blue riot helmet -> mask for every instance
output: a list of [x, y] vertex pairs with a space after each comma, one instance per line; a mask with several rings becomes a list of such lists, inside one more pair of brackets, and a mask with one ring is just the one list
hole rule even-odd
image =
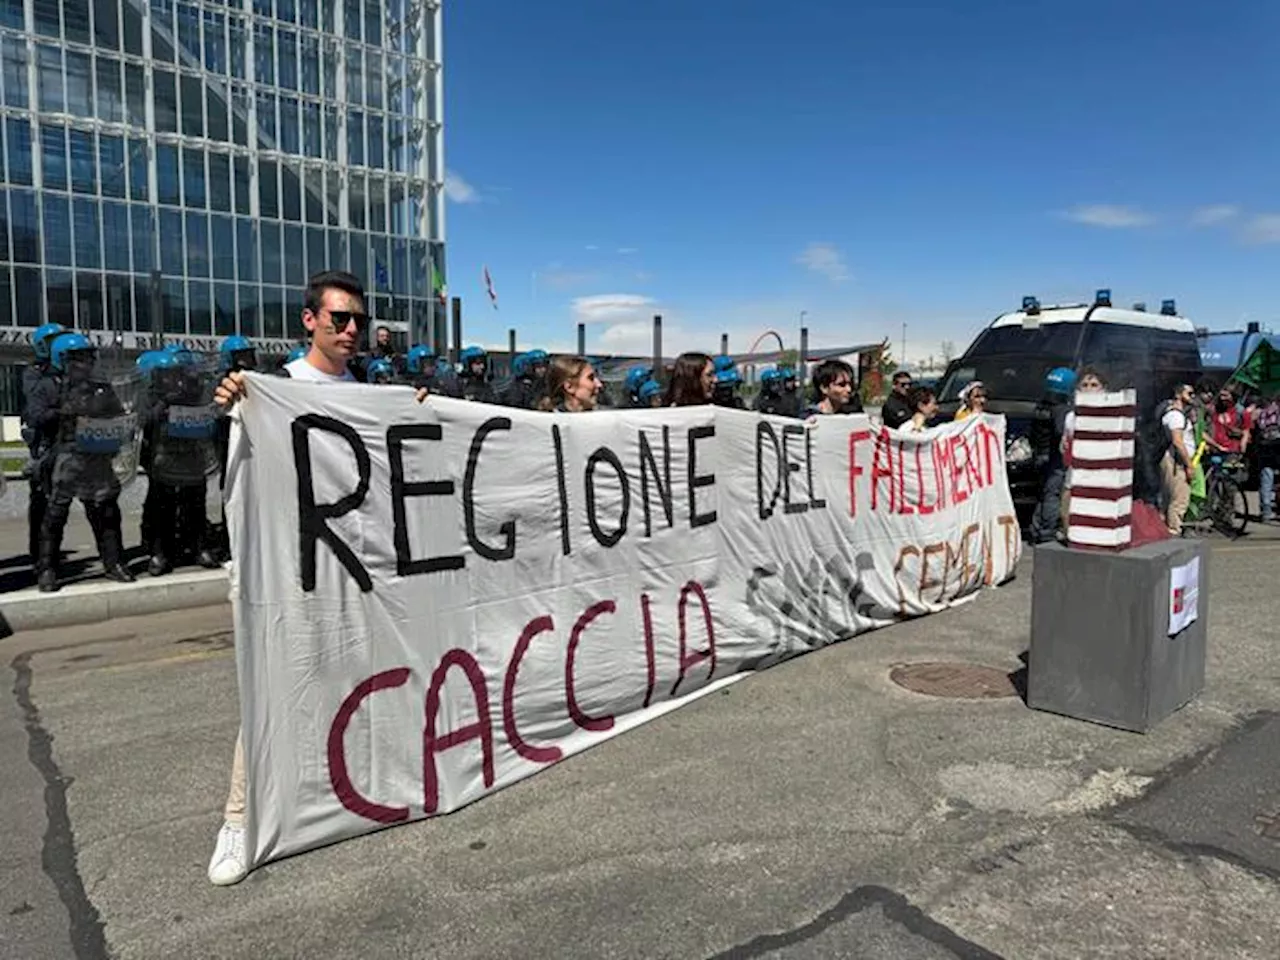
[[161, 357], [170, 356], [163, 351], [155, 350], [149, 350], [140, 354], [135, 363], [138, 370], [142, 376], [147, 377], [155, 367]]
[[768, 368], [761, 372], [760, 381], [763, 388], [775, 391], [781, 391], [786, 378], [782, 368], [776, 367]]
[[535, 378], [544, 375], [550, 359], [546, 351], [539, 349], [534, 349], [518, 355], [514, 358], [512, 367], [513, 375], [518, 378], [531, 377]]
[[424, 345], [418, 345], [409, 350], [406, 360], [406, 368], [410, 374], [423, 374], [424, 368], [435, 366], [437, 361], [436, 355], [431, 348]]
[[727, 371], [736, 367], [734, 360], [729, 355], [718, 355], [713, 358], [713, 369], [718, 376], [721, 372]]
[[220, 370], [224, 372], [251, 369], [256, 368], [256, 352], [252, 343], [248, 338], [241, 335], [234, 335], [226, 338], [220, 346]]
[[54, 336], [50, 351], [52, 368], [63, 373], [68, 372], [69, 366], [77, 360], [86, 359], [91, 363], [96, 359], [96, 348], [89, 339], [80, 333], [66, 332]]
[[379, 358], [374, 360], [368, 365], [366, 373], [366, 381], [370, 384], [386, 384], [391, 382], [394, 376], [394, 369], [390, 361], [384, 358]]
[[511, 363], [511, 368], [512, 376], [516, 378], [520, 378], [528, 374], [529, 370], [528, 353], [518, 353], [513, 356]]
[[309, 352], [308, 347], [304, 346], [298, 346], [291, 349], [287, 355], [285, 361], [286, 364], [304, 358]]
[[654, 400], [660, 397], [662, 393], [662, 386], [655, 380], [651, 378], [646, 380], [641, 384], [636, 392], [637, 397], [642, 404], [652, 405]]
[[163, 348], [163, 350], [170, 353], [179, 353], [187, 350], [188, 349], [178, 342], [173, 342], [166, 344]]
[[41, 325], [32, 334], [32, 340], [35, 356], [40, 361], [49, 361], [52, 339], [59, 334], [66, 332], [66, 328], [61, 324], [54, 322]]
[[1047, 393], [1069, 396], [1073, 393], [1077, 379], [1076, 373], [1068, 367], [1056, 367], [1046, 375], [1045, 388]]
[[650, 368], [642, 366], [636, 366], [629, 369], [626, 375], [624, 383], [628, 394], [639, 397], [639, 393], [644, 384], [651, 379], [652, 373]]
[[[487, 352], [483, 347], [473, 345], [464, 348], [460, 353], [459, 357], [462, 376], [484, 378], [487, 372], [488, 357]], [[472, 369], [472, 364], [480, 363], [484, 369], [477, 375]]]
[[[718, 364], [715, 373], [716, 385], [724, 387], [735, 388], [742, 383], [742, 376], [731, 360], [728, 365], [722, 365]], [[727, 360], [730, 358], [722, 358]]]

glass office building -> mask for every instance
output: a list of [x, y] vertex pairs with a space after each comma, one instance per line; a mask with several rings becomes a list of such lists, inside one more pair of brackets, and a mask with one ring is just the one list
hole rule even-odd
[[440, 0], [0, 0], [0, 145], [0, 341], [12, 358], [25, 353], [30, 329], [54, 320], [132, 352], [163, 340], [190, 340], [199, 349], [213, 349], [222, 336], [241, 332], [280, 352], [299, 340], [306, 278], [320, 269], [348, 268], [366, 283], [371, 313], [406, 338], [430, 329], [444, 272], [441, 28]]

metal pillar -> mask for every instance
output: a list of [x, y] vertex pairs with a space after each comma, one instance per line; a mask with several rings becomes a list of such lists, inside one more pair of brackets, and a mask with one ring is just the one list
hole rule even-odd
[[800, 334], [800, 343], [797, 374], [800, 387], [802, 391], [807, 379], [807, 366], [806, 362], [809, 350], [809, 331], [807, 327], [801, 327]]
[[727, 356], [729, 353], [729, 335], [726, 333], [722, 333], [721, 336], [720, 352], [721, 356]]
[[452, 344], [449, 351], [449, 360], [456, 365], [459, 361], [460, 354], [462, 347], [462, 305], [461, 298], [455, 296], [452, 300]]
[[581, 357], [586, 355], [586, 323], [579, 323], [577, 326], [577, 355]]
[[653, 376], [660, 384], [663, 380], [664, 372], [663, 368], [662, 337], [662, 315], [655, 315], [653, 321]]
[[517, 348], [517, 332], [515, 328], [509, 328], [508, 335], [508, 346], [509, 360], [513, 362]]

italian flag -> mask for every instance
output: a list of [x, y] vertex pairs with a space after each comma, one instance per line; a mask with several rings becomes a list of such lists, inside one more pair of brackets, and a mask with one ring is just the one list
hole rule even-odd
[[428, 265], [430, 276], [430, 283], [433, 295], [437, 298], [442, 305], [447, 305], [447, 299], [445, 279], [442, 273], [436, 271], [433, 257], [429, 257], [428, 261]]

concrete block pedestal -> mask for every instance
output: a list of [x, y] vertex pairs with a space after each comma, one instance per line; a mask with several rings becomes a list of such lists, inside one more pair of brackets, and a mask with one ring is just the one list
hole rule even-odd
[[[1208, 613], [1209, 551], [1203, 541], [1171, 540], [1113, 553], [1071, 549], [1055, 544], [1040, 546], [1035, 551], [1031, 645], [1029, 654], [1027, 700], [1029, 707], [1127, 730], [1144, 733], [1198, 695], [1204, 686]], [[1169, 637], [1172, 571], [1199, 560], [1197, 619], [1175, 636]]]

